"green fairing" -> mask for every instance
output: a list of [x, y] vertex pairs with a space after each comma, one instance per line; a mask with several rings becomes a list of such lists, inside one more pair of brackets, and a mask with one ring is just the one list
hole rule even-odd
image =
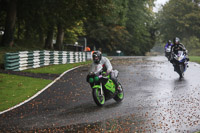
[[106, 89], [110, 90], [112, 93], [115, 93], [115, 85], [111, 79], [109, 79], [107, 83], [105, 85]]
[[101, 88], [101, 86], [100, 85], [96, 85], [91, 88]]
[[[115, 85], [111, 79], [109, 79], [105, 85], [105, 88], [113, 93], [115, 93]], [[101, 86], [100, 85], [97, 85], [93, 86], [93, 88], [101, 88]]]

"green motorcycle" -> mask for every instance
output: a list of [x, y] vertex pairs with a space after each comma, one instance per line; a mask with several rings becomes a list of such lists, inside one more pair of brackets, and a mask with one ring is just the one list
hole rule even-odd
[[121, 102], [123, 100], [124, 96], [123, 88], [121, 84], [118, 81], [118, 87], [121, 87], [121, 91], [116, 90], [116, 87], [113, 81], [111, 80], [110, 75], [105, 75], [105, 71], [104, 73], [101, 69], [100, 71], [93, 73], [89, 75], [89, 82], [91, 86], [93, 91], [92, 90], [93, 98], [95, 102], [98, 106], [103, 106], [105, 104], [105, 100], [106, 101], [113, 98], [116, 102]]

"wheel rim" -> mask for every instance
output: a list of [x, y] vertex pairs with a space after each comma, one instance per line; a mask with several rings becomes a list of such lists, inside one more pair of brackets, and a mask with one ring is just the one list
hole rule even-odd
[[98, 100], [100, 104], [104, 104], [105, 102], [105, 98], [103, 94], [102, 96], [100, 91], [102, 91], [100, 89], [96, 89], [96, 93], [97, 99]]

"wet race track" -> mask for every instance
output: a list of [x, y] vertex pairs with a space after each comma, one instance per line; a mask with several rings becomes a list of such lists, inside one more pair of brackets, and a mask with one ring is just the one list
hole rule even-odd
[[179, 75], [174, 72], [172, 65], [164, 56], [156, 56], [154, 57], [113, 57], [112, 64], [115, 69], [119, 70], [119, 79], [124, 89], [125, 99], [119, 104], [112, 100], [106, 101], [105, 106], [101, 107], [97, 107], [92, 97], [92, 92], [88, 83], [86, 83], [86, 77], [88, 69], [88, 66], [84, 66], [77, 69], [73, 70], [66, 74], [58, 81], [37, 97], [29, 102], [13, 110], [0, 115], [0, 132], [9, 131], [48, 131], [52, 132], [54, 131], [79, 132], [77, 131], [88, 132], [140, 132], [191, 132], [200, 131], [200, 65], [190, 62], [189, 67], [185, 74], [185, 78], [179, 81]]

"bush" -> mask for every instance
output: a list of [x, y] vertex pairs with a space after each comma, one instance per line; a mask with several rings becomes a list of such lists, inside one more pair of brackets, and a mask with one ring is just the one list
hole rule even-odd
[[182, 41], [189, 53], [189, 55], [200, 56], [200, 42], [199, 38], [196, 37], [196, 36], [192, 36], [188, 39], [186, 38], [182, 39], [184, 40]]

